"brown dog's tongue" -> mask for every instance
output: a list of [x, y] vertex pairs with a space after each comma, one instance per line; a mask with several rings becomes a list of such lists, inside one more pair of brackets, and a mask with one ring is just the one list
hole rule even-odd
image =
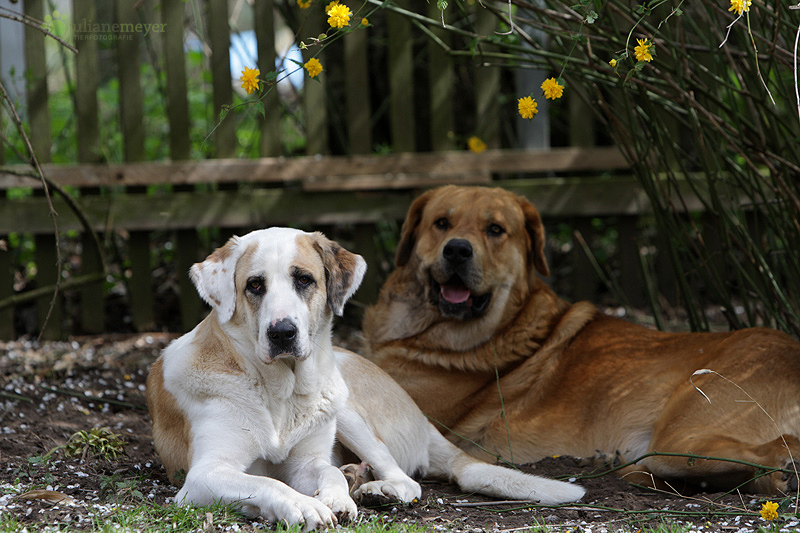
[[469, 289], [463, 286], [453, 285], [442, 285], [440, 291], [441, 297], [445, 299], [448, 303], [459, 304], [468, 300], [471, 294]]

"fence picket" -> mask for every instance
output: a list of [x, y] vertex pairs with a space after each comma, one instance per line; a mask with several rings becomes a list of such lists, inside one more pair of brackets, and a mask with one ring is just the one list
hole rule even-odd
[[[452, 35], [447, 31], [437, 27], [431, 27], [431, 32], [436, 40], [431, 39], [428, 43], [429, 67], [429, 78], [431, 109], [431, 131], [432, 147], [434, 151], [450, 150], [455, 148], [454, 135], [455, 129], [455, 74], [453, 61], [447, 52], [452, 43]], [[441, 13], [435, 2], [431, 2], [428, 11], [428, 15], [435, 20], [441, 17]]]
[[[315, 57], [321, 62], [325, 70], [318, 76], [312, 79], [303, 71], [305, 77], [303, 87], [303, 107], [306, 120], [306, 154], [311, 155], [329, 153], [328, 117], [326, 93], [327, 72], [332, 67], [326, 63], [324, 52], [320, 53], [320, 46], [309, 44], [309, 48], [303, 51], [303, 62], [307, 62], [310, 58]], [[302, 25], [303, 35], [311, 38], [315, 38], [325, 31], [322, 21], [324, 17], [324, 4], [315, 2], [300, 15], [305, 18]]]
[[189, 133], [190, 121], [187, 94], [186, 69], [184, 50], [184, 18], [185, 2], [181, 0], [161, 0], [162, 20], [167, 30], [163, 33], [164, 43], [164, 59], [166, 79], [167, 103], [166, 107], [169, 126], [170, 156], [173, 161], [189, 159], [191, 152], [191, 142]]
[[[498, 148], [500, 144], [500, 119], [499, 96], [501, 92], [500, 68], [491, 65], [479, 55], [477, 60], [481, 63], [476, 68], [474, 78], [474, 86], [476, 102], [476, 119], [475, 132], [486, 144], [490, 148]], [[497, 18], [488, 10], [476, 5], [478, 9], [476, 15], [476, 32], [481, 35], [492, 36], [497, 30]], [[487, 45], [482, 45], [482, 51], [492, 51], [494, 47]]]
[[[411, 24], [407, 19], [398, 13], [387, 11], [386, 15], [388, 44], [388, 60], [390, 95], [391, 137], [392, 151], [397, 152], [412, 152], [416, 150], [416, 143], [414, 113], [414, 68]], [[393, 3], [399, 7], [406, 9], [410, 8], [408, 0], [401, 0]]]
[[[350, 33], [344, 37], [344, 55], [345, 69], [347, 73], [346, 82], [346, 93], [347, 127], [350, 153], [357, 154], [366, 154], [372, 152], [371, 119], [371, 105], [367, 50], [368, 50], [368, 28], [361, 28]], [[360, 19], [356, 19], [351, 24], [360, 24]]]
[[236, 148], [235, 123], [232, 116], [219, 122], [220, 113], [224, 107], [232, 105], [233, 99], [229, 53], [230, 43], [230, 29], [227, 2], [216, 0], [206, 0], [206, 22], [209, 42], [211, 50], [210, 67], [212, 76], [213, 112], [212, 123], [219, 123], [214, 133], [215, 147], [216, 145], [215, 158], [236, 157]]
[[[274, 4], [273, 0], [254, 0], [254, 8], [255, 32], [257, 43], [258, 65], [262, 79], [270, 72], [275, 69], [276, 54], [275, 43], [275, 27]], [[260, 118], [260, 148], [259, 153], [262, 157], [279, 156], [282, 152], [281, 144], [280, 125], [281, 109], [277, 87], [273, 87], [262, 100], [265, 112], [264, 116]]]

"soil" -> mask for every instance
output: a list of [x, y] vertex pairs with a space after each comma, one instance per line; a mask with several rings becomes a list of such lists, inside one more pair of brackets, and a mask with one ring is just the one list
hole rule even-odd
[[[97, 510], [142, 500], [161, 506], [171, 502], [178, 489], [170, 484], [152, 446], [150, 422], [145, 403], [145, 382], [148, 366], [175, 335], [154, 334], [76, 338], [68, 342], [39, 343], [32, 341], [0, 342], [0, 403], [0, 511], [34, 531], [54, 524], [74, 530], [96, 530], [104, 520]], [[438, 530], [477, 532], [488, 531], [511, 532], [545, 524], [553, 531], [633, 531], [666, 523], [684, 525], [694, 530], [736, 532], [756, 531], [760, 526], [795, 532], [800, 526], [795, 502], [781, 499], [780, 518], [768, 525], [758, 514], [767, 496], [730, 494], [701, 494], [687, 498], [637, 487], [611, 475], [589, 477], [596, 469], [569, 457], [558, 457], [519, 467], [523, 470], [549, 477], [572, 480], [588, 489], [581, 503], [556, 507], [543, 507], [520, 502], [501, 502], [477, 495], [462, 494], [451, 484], [424, 482], [422, 500], [408, 505], [359, 506], [362, 516], [381, 515], [384, 521], [411, 523]], [[66, 457], [63, 447], [73, 433], [106, 427], [125, 437], [125, 453], [113, 461], [93, 456]], [[250, 531], [271, 527], [262, 521], [241, 517], [234, 529]], [[29, 493], [33, 489], [43, 489], [71, 497], [71, 502], [52, 503], [48, 498], [52, 493]]]

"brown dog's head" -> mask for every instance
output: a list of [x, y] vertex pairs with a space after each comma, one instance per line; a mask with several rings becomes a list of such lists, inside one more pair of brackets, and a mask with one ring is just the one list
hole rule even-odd
[[396, 257], [396, 266], [414, 269], [418, 282], [426, 286], [429, 299], [443, 317], [465, 321], [483, 317], [494, 307], [497, 314], [509, 304], [510, 299], [525, 296], [514, 292], [527, 292], [536, 278], [535, 270], [547, 277], [549, 271], [544, 254], [545, 235], [540, 217], [533, 205], [524, 198], [499, 188], [446, 186], [426, 192], [414, 201], [404, 223]]

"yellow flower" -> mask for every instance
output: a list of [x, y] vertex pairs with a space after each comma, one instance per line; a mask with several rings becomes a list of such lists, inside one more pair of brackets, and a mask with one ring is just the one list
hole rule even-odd
[[305, 9], [309, 8], [311, 4], [311, 0], [297, 0], [297, 4], [301, 9]]
[[340, 3], [339, 0], [333, 0], [333, 1], [326, 5], [325, 10], [326, 16], [330, 14], [331, 7], [332, 8], [341, 4]]
[[259, 89], [259, 82], [258, 77], [260, 73], [259, 69], [252, 69], [248, 67], [244, 67], [241, 78], [240, 77], [241, 86], [245, 91], [248, 95], [251, 94]]
[[612, 58], [609, 62], [609, 65], [613, 68], [615, 68], [617, 65], [617, 60]]
[[304, 67], [307, 71], [309, 76], [313, 78], [319, 75], [323, 71], [323, 67], [319, 60], [312, 57], [304, 65]]
[[634, 52], [635, 56], [638, 61], [643, 61], [650, 62], [653, 58], [650, 52], [650, 48], [653, 46], [652, 43], [648, 42], [648, 39], [637, 39], [638, 45], [635, 47]]
[[733, 11], [738, 15], [742, 15], [742, 13], [748, 11], [751, 4], [751, 0], [731, 0], [731, 5], [728, 11]]
[[543, 92], [545, 97], [549, 99], [557, 99], [562, 96], [564, 87], [554, 78], [548, 78], [541, 84], [541, 88]]
[[480, 153], [484, 151], [487, 147], [486, 143], [476, 136], [471, 136], [467, 141], [467, 145], [469, 150], [474, 153]]
[[341, 28], [348, 25], [351, 17], [351, 10], [345, 5], [339, 4], [337, 5], [329, 6], [328, 12], [328, 24], [334, 28]]
[[369, 24], [369, 22], [367, 18], [362, 18], [361, 21], [361, 25], [364, 26], [368, 26]]
[[521, 117], [527, 119], [531, 119], [538, 113], [537, 104], [535, 100], [531, 96], [528, 96], [518, 99], [518, 110]]
[[760, 512], [761, 515], [764, 520], [771, 521], [779, 517], [777, 511], [779, 504], [771, 501], [767, 501], [766, 503], [762, 504], [762, 508]]

